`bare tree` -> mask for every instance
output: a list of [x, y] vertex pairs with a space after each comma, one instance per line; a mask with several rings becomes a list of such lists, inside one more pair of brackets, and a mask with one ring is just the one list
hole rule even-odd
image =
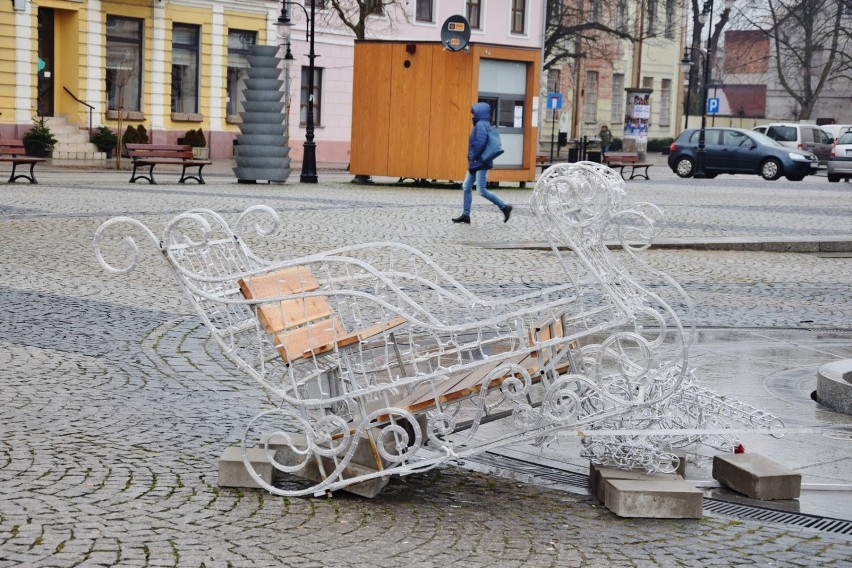
[[[694, 63], [690, 68], [688, 75], [689, 92], [687, 97], [691, 102], [687, 112], [691, 114], [701, 114], [705, 103], [703, 97], [705, 70], [703, 65], [709, 65], [710, 71], [714, 70], [714, 59], [720, 38], [732, 15], [732, 9], [722, 6], [717, 7], [713, 5], [713, 14], [719, 14], [718, 20], [711, 22], [709, 18], [711, 5], [715, 0], [705, 0], [701, 5], [698, 0], [691, 0], [692, 35], [687, 54]], [[708, 42], [705, 30], [706, 26], [712, 26]], [[702, 23], [702, 13], [708, 18]]]
[[[379, 23], [392, 30], [395, 18], [408, 13], [406, 6], [410, 3], [405, 0], [324, 0], [324, 6], [331, 9], [325, 19], [326, 24], [332, 26], [341, 25], [353, 33], [358, 40], [366, 39], [368, 33], [378, 31], [376, 27]], [[382, 14], [392, 16], [380, 20], [376, 18], [368, 21], [368, 17]], [[305, 4], [309, 7], [310, 0], [305, 0]]]
[[548, 0], [546, 6], [546, 21], [543, 70], [562, 68], [578, 58], [585, 57], [594, 45], [594, 56], [607, 57], [606, 48], [615, 49], [615, 42], [601, 43], [605, 38], [620, 38], [633, 41], [637, 39], [626, 22], [626, 0]]
[[793, 100], [792, 112], [799, 119], [809, 119], [821, 94], [835, 79], [852, 79], [852, 35], [848, 21], [844, 22], [852, 13], [852, 3], [848, 0], [752, 0], [748, 20], [749, 24], [765, 33], [770, 39], [772, 47], [772, 67], [780, 85]]

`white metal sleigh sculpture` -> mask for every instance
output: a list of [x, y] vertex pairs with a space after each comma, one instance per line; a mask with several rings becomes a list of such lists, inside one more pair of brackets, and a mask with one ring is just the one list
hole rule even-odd
[[[177, 216], [165, 227], [162, 240], [136, 219], [120, 217], [107, 221], [96, 232], [93, 245], [100, 264], [110, 272], [129, 272], [140, 252], [131, 237], [125, 239], [133, 251], [131, 265], [116, 267], [104, 258], [105, 243], [118, 225], [136, 227], [158, 244], [177, 280], [225, 353], [281, 403], [250, 420], [242, 446], [263, 448], [276, 470], [312, 479], [311, 486], [287, 489], [264, 482], [245, 457], [246, 468], [260, 485], [278, 495], [308, 495], [344, 488], [372, 496], [394, 475], [410, 474], [502, 446], [586, 432], [584, 455], [597, 464], [673, 472], [678, 462], [671, 449], [701, 442], [730, 452], [736, 439], [723, 431], [736, 423], [765, 429], [777, 419], [747, 405], [724, 398], [698, 386], [688, 366], [690, 332], [680, 322], [692, 310], [689, 298], [672, 279], [645, 266], [634, 253], [647, 247], [661, 229], [662, 213], [650, 203], [623, 209], [624, 181], [613, 171], [594, 163], [555, 165], [540, 175], [530, 205], [565, 271], [566, 283], [511, 298], [488, 299], [475, 295], [418, 250], [395, 242], [356, 245], [277, 263], [261, 259], [240, 238], [250, 219], [265, 215], [277, 226], [268, 231], [252, 225], [262, 236], [277, 228], [278, 216], [265, 205], [246, 209], [232, 229], [219, 214], [199, 208]], [[603, 242], [608, 229], [614, 229], [625, 252], [616, 256]], [[695, 432], [712, 427], [717, 434], [701, 437]]]

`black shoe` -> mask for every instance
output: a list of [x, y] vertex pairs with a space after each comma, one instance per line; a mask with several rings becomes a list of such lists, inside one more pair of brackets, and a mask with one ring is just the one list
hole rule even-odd
[[463, 214], [458, 217], [451, 219], [455, 223], [463, 223], [470, 224], [471, 220], [469, 215], [468, 215]]
[[504, 223], [508, 221], [511, 215], [512, 209], [513, 211], [513, 206], [511, 205], [506, 205], [501, 209], [504, 215]]

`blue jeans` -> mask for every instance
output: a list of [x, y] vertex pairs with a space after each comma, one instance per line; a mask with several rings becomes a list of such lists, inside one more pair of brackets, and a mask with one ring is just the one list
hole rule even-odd
[[[475, 179], [477, 188], [480, 195], [490, 201], [502, 210], [506, 204], [501, 199], [491, 192], [487, 190], [486, 186], [487, 170], [480, 170], [475, 173]], [[471, 211], [472, 201], [472, 189], [474, 182], [474, 176], [468, 171], [462, 186], [464, 191], [463, 204], [463, 214], [469, 216]]]

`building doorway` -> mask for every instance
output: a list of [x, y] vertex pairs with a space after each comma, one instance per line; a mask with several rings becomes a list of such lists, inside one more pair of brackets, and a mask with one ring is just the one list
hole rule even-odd
[[41, 116], [54, 116], [54, 66], [55, 60], [54, 37], [54, 10], [50, 8], [40, 8], [38, 10], [38, 58], [37, 63], [38, 67], [37, 94], [37, 113]]

